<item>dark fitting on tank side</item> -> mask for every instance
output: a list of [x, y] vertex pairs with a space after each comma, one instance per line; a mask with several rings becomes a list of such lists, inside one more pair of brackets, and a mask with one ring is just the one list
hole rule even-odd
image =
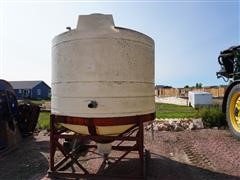
[[71, 27], [66, 27], [66, 29], [70, 31], [71, 29]]
[[96, 101], [90, 101], [89, 105], [88, 103], [88, 108], [97, 108], [98, 105]]

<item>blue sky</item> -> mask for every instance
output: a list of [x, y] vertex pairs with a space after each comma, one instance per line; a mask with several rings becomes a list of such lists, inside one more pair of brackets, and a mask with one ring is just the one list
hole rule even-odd
[[54, 36], [65, 31], [66, 26], [76, 27], [78, 15], [83, 14], [100, 13], [113, 14], [115, 25], [130, 28], [145, 33], [155, 40], [155, 83], [180, 87], [187, 85], [195, 85], [198, 81], [205, 85], [213, 85], [224, 84], [223, 80], [217, 80], [215, 74], [220, 68], [217, 62], [217, 58], [220, 51], [233, 45], [240, 44], [240, 1], [180, 1], [170, 1], [132, 2], [128, 1], [116, 2], [90, 2], [92, 3], [71, 1], [59, 2], [53, 1], [49, 2], [31, 1], [6, 1], [0, 0], [0, 78], [8, 80], [43, 80], [50, 84], [51, 82], [51, 41]]

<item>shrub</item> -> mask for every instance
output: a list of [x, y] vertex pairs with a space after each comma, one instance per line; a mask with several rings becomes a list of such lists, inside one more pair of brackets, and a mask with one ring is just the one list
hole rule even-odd
[[224, 112], [223, 114], [222, 111], [218, 108], [220, 107], [211, 107], [209, 108], [203, 108], [199, 110], [199, 115], [202, 119], [203, 123], [205, 127], [217, 127], [226, 126], [226, 120]]

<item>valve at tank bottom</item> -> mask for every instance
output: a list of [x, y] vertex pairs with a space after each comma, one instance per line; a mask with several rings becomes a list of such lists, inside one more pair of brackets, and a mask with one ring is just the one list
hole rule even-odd
[[112, 149], [112, 144], [110, 143], [97, 143], [97, 149], [99, 153], [103, 155], [107, 155], [110, 154], [110, 153]]

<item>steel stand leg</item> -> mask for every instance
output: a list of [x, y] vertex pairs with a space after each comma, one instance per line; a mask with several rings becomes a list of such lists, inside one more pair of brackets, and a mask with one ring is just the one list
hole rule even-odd
[[54, 136], [55, 130], [54, 119], [55, 119], [54, 115], [51, 115], [50, 118], [50, 162], [49, 167], [50, 165], [50, 171], [54, 171], [54, 161], [55, 149], [56, 149], [54, 141]]
[[144, 174], [144, 149], [143, 134], [143, 122], [139, 121], [139, 129], [138, 140], [137, 144], [138, 142], [138, 146], [140, 161], [140, 174], [143, 178]]

